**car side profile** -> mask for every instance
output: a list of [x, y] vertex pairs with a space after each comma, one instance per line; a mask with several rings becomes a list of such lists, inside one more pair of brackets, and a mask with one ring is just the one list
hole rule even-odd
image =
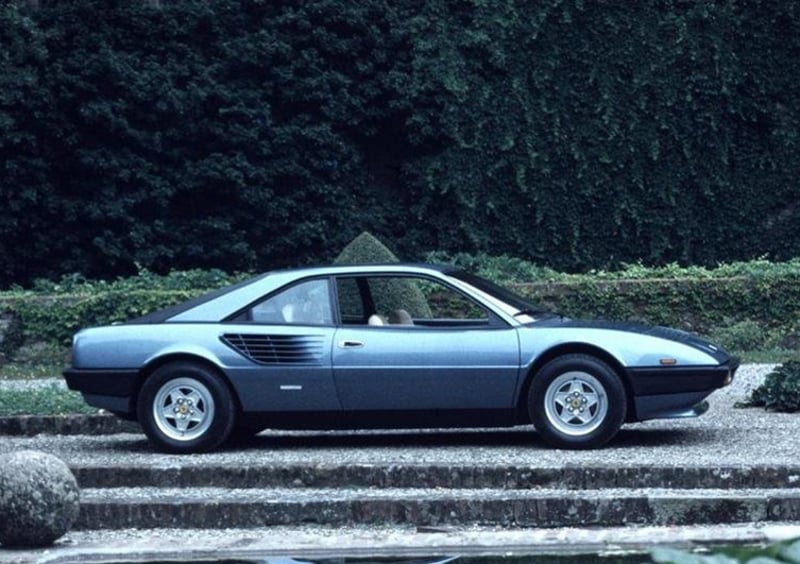
[[271, 272], [182, 304], [122, 324], [81, 330], [73, 339], [72, 366], [63, 373], [70, 389], [80, 391], [87, 403], [140, 423], [149, 440], [159, 449], [180, 454], [214, 450], [234, 434], [253, 434], [267, 428], [311, 429], [533, 426], [546, 442], [558, 448], [594, 448], [610, 442], [625, 422], [700, 415], [707, 409], [706, 396], [731, 382], [739, 362], [719, 347], [684, 331], [624, 323], [573, 320], [545, 311], [511, 291], [451, 266], [399, 264], [315, 267]]

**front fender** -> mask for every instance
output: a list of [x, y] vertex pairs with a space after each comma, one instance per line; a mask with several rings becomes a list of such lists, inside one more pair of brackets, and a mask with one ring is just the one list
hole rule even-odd
[[602, 350], [624, 369], [654, 367], [660, 366], [667, 362], [674, 366], [715, 366], [721, 364], [720, 359], [696, 346], [648, 334], [602, 328], [582, 327], [540, 327], [533, 326], [524, 328], [519, 332], [523, 358], [529, 367], [550, 350], [572, 346], [576, 349], [589, 347]]

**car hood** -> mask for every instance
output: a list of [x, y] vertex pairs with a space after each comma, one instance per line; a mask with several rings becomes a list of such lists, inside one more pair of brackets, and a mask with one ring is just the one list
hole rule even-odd
[[687, 331], [661, 326], [652, 326], [631, 322], [622, 322], [602, 320], [578, 320], [557, 317], [544, 320], [540, 323], [548, 326], [564, 328], [589, 329], [595, 329], [639, 334], [663, 339], [684, 344], [702, 351], [711, 356], [721, 364], [729, 361], [730, 355], [721, 347], [705, 339]]

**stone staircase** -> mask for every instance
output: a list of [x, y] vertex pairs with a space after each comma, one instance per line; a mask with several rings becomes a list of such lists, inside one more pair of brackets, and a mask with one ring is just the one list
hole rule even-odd
[[246, 528], [309, 523], [334, 526], [398, 524], [416, 526], [422, 530], [473, 525], [508, 527], [582, 527], [638, 525], [678, 525], [800, 521], [800, 465], [730, 467], [626, 466], [567, 466], [555, 468], [526, 468], [517, 466], [383, 465], [285, 465], [264, 463], [255, 465], [115, 466], [72, 465], [82, 490], [81, 513], [74, 529], [181, 528]]

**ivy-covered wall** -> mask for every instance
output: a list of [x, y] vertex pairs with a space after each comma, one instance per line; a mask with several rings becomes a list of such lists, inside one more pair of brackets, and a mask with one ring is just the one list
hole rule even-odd
[[431, 250], [510, 254], [568, 271], [615, 267], [623, 262], [712, 264], [766, 255], [778, 260], [800, 255], [800, 210], [798, 206], [800, 73], [792, 72], [800, 55], [800, 6], [794, 2], [644, 0], [637, 2], [434, 0], [310, 0], [302, 3], [253, 0], [172, 0], [168, 2], [87, 0], [8, 0], [0, 10], [0, 287], [77, 271], [96, 278], [128, 274], [143, 266], [157, 272], [198, 267], [249, 270], [328, 260], [359, 232], [370, 229], [405, 259], [418, 259]]

